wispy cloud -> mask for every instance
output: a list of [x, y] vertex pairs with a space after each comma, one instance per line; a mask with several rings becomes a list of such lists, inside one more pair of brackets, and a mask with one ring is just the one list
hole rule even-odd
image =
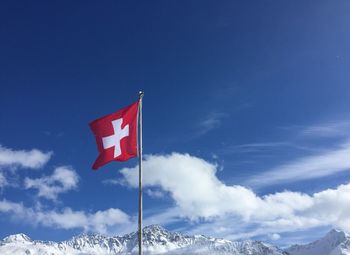
[[208, 114], [203, 120], [198, 123], [198, 128], [196, 136], [201, 136], [209, 132], [214, 129], [218, 128], [222, 123], [223, 118], [227, 117], [227, 114], [220, 112], [215, 112]]
[[343, 138], [350, 138], [350, 121], [346, 120], [333, 120], [331, 121], [327, 121], [309, 125], [295, 125], [285, 126], [279, 127], [279, 129], [289, 131], [294, 138], [312, 139]]
[[165, 196], [164, 192], [160, 191], [161, 190], [151, 189], [147, 189], [146, 188], [145, 193], [152, 198], [163, 198]]
[[334, 122], [321, 123], [321, 124], [306, 126], [307, 127], [302, 127], [301, 130], [300, 134], [305, 136], [318, 137], [323, 137], [327, 138], [343, 136], [348, 137], [350, 136], [350, 122], [346, 121], [332, 121]]
[[0, 189], [4, 188], [4, 187], [9, 185], [9, 184], [6, 178], [3, 173], [0, 172]]
[[157, 224], [162, 225], [164, 226], [183, 221], [182, 214], [181, 216], [181, 211], [178, 207], [174, 206], [174, 207], [163, 208], [160, 210], [146, 211], [145, 214], [145, 220], [144, 218], [145, 225]]
[[307, 126], [299, 125], [295, 125], [281, 128], [292, 132], [285, 140], [279, 141], [274, 141], [258, 142], [234, 145], [228, 146], [223, 149], [223, 153], [248, 153], [263, 152], [267, 150], [278, 149], [283, 147], [288, 148], [313, 152], [319, 152], [324, 151], [323, 147], [320, 149], [320, 144], [314, 145], [310, 138], [314, 139], [333, 138], [334, 141], [339, 142], [336, 138], [342, 139], [346, 139], [350, 138], [350, 121], [331, 121], [329, 122], [316, 124]]
[[246, 184], [257, 186], [272, 185], [270, 184], [291, 182], [316, 178], [332, 175], [339, 172], [350, 170], [350, 142], [342, 145], [337, 149], [319, 153], [314, 155], [298, 158], [290, 162], [277, 166], [272, 169], [250, 178]]
[[228, 153], [246, 153], [257, 152], [266, 151], [266, 149], [271, 149], [283, 147], [292, 146], [292, 144], [287, 142], [265, 142], [263, 143], [251, 143], [235, 145], [228, 146], [223, 149], [223, 153], [227, 154]]
[[107, 185], [125, 185], [125, 181], [120, 179], [106, 179], [102, 181], [102, 184]]
[[55, 200], [60, 193], [64, 193], [73, 189], [76, 189], [79, 181], [79, 177], [75, 170], [70, 167], [62, 166], [55, 169], [53, 174], [50, 176], [46, 176], [39, 178], [33, 179], [29, 178], [25, 178], [24, 185], [26, 189], [38, 189], [38, 196], [48, 199]]

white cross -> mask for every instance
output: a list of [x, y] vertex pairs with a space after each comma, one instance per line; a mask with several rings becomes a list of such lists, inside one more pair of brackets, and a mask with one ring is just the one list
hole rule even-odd
[[102, 138], [103, 148], [106, 149], [113, 147], [114, 147], [114, 158], [115, 158], [121, 155], [121, 150], [120, 143], [121, 139], [127, 136], [129, 136], [129, 125], [127, 125], [122, 129], [121, 127], [123, 120], [122, 118], [112, 121], [112, 125], [114, 130], [114, 134], [110, 136], [104, 137]]

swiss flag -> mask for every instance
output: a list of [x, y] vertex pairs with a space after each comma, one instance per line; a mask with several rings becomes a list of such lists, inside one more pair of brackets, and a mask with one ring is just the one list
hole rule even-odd
[[95, 170], [104, 165], [112, 161], [125, 161], [133, 157], [137, 156], [137, 132], [139, 100], [129, 106], [122, 109], [116, 112], [95, 120], [90, 123], [90, 127], [95, 136], [98, 149], [99, 155], [92, 167]]

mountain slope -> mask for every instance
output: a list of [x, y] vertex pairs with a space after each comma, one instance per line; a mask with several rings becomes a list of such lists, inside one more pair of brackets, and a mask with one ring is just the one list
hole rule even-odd
[[[191, 236], [165, 230], [159, 226], [149, 226], [144, 229], [144, 254], [162, 254], [181, 255], [185, 254], [212, 255], [286, 255], [286, 253], [278, 248], [256, 241], [233, 242], [226, 240], [206, 237], [201, 235]], [[23, 234], [14, 235], [7, 237], [0, 242], [0, 254], [5, 255], [100, 255], [104, 254], [115, 255], [137, 254], [137, 233], [132, 233], [121, 237], [107, 237], [100, 235], [83, 235], [75, 237], [67, 241], [57, 243], [53, 242], [34, 241]]]
[[285, 250], [291, 255], [350, 255], [350, 236], [342, 231], [335, 230], [331, 230], [327, 235], [320, 239], [316, 241], [306, 245], [294, 245]]

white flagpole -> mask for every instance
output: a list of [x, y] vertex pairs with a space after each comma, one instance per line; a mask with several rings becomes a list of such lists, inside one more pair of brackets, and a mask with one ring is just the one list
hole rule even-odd
[[143, 203], [142, 196], [142, 149], [142, 100], [144, 95], [144, 91], [140, 91], [139, 94], [139, 103], [138, 126], [138, 145], [139, 165], [139, 204], [138, 225], [138, 237], [139, 255], [143, 254], [143, 247], [142, 236], [143, 238], [142, 229], [142, 207]]

